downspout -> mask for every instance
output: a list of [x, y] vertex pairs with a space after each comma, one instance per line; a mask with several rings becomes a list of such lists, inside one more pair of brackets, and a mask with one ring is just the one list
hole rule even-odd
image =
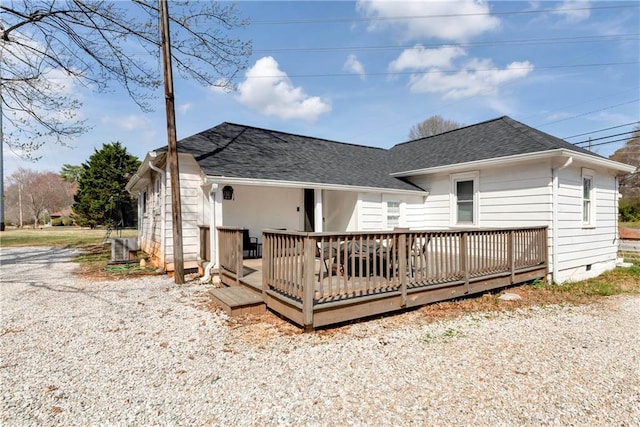
[[559, 272], [558, 251], [559, 244], [558, 242], [559, 222], [558, 218], [559, 204], [558, 200], [559, 194], [559, 179], [558, 172], [571, 165], [573, 161], [573, 157], [569, 157], [563, 165], [556, 168], [552, 168], [552, 178], [553, 182], [552, 193], [552, 203], [553, 207], [552, 218], [552, 246], [553, 260], [552, 283], [558, 283]]
[[209, 193], [210, 233], [210, 261], [205, 268], [203, 277], [200, 280], [201, 283], [205, 283], [211, 281], [211, 272], [217, 265], [217, 260], [218, 256], [217, 251], [216, 226], [216, 218], [215, 203], [216, 193], [218, 189], [218, 184], [212, 183]]
[[[152, 170], [160, 174], [161, 178], [162, 187], [161, 188], [162, 193], [161, 202], [161, 221], [160, 240], [161, 244], [160, 249], [162, 254], [160, 267], [164, 270], [165, 268], [166, 254], [165, 250], [166, 246], [165, 236], [166, 238], [166, 224], [165, 220], [166, 216], [166, 171], [163, 170], [154, 165], [150, 160], [149, 165]], [[156, 152], [152, 152], [148, 154], [152, 159], [156, 158], [157, 154]], [[151, 216], [155, 219], [155, 215]]]

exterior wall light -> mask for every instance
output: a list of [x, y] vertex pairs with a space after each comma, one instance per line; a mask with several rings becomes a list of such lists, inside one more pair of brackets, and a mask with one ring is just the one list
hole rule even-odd
[[226, 200], [231, 200], [233, 199], [233, 195], [234, 191], [232, 186], [226, 185], [228, 186], [224, 186], [222, 190], [223, 194], [223, 199]]

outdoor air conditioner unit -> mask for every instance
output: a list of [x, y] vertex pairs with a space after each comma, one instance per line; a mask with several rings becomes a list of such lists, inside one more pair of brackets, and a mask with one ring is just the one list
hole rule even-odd
[[111, 259], [110, 263], [122, 263], [137, 262], [137, 250], [138, 250], [136, 237], [131, 237], [127, 238], [112, 238]]

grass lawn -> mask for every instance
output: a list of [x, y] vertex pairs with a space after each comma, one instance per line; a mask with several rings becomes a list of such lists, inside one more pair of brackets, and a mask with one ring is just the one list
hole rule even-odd
[[[0, 234], [0, 247], [19, 246], [36, 246], [78, 248], [83, 252], [73, 260], [79, 264], [76, 274], [95, 280], [107, 280], [138, 275], [157, 274], [155, 268], [150, 267], [142, 268], [138, 263], [110, 265], [111, 253], [111, 244], [102, 244], [106, 234], [106, 229], [93, 229], [77, 227], [47, 227], [42, 229], [22, 228], [24, 229], [9, 228]], [[137, 237], [137, 230], [132, 229], [111, 232], [110, 238], [119, 237]], [[143, 258], [145, 253], [139, 252], [139, 258]]]
[[[78, 227], [47, 227], [40, 229], [24, 228], [20, 229], [16, 228], [8, 228], [3, 232], [0, 233], [0, 246], [4, 247], [15, 246], [43, 246], [66, 247], [74, 247], [81, 248], [85, 246], [100, 244], [103, 240], [106, 234], [106, 229], [93, 229]], [[110, 237], [133, 237], [137, 236], [137, 230], [133, 229], [127, 229], [120, 232], [113, 231]]]

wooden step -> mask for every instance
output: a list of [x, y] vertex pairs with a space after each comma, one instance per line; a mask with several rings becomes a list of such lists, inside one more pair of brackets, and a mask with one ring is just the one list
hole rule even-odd
[[250, 314], [261, 314], [266, 312], [266, 305], [263, 300], [261, 295], [242, 286], [234, 286], [232, 287], [218, 288], [212, 289], [209, 293], [213, 301], [222, 308], [229, 316], [234, 317]]

